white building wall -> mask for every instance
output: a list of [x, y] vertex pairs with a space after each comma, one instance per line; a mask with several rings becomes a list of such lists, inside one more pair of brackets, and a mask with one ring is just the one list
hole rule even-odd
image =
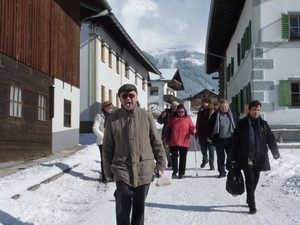
[[[131, 55], [124, 49], [100, 26], [93, 30], [94, 34], [90, 34], [91, 30], [88, 24], [85, 23], [82, 25], [80, 37], [81, 42], [80, 55], [80, 75], [81, 83], [80, 83], [82, 90], [80, 108], [80, 121], [92, 121], [96, 113], [101, 109], [102, 95], [102, 87], [105, 87], [105, 100], [109, 100], [109, 89], [112, 93], [112, 101], [115, 106], [121, 107], [119, 100], [116, 96], [119, 88], [124, 84], [129, 83], [137, 85], [138, 95], [138, 99], [142, 108], [147, 108], [147, 94], [148, 88], [147, 83], [148, 71]], [[101, 40], [104, 40], [106, 48], [105, 51], [105, 63], [101, 59]], [[116, 68], [116, 54], [118, 54], [120, 58], [120, 73], [117, 73]], [[125, 62], [128, 62], [130, 67], [129, 78], [125, 77]], [[109, 66], [109, 47], [113, 49], [112, 67]]]
[[264, 95], [266, 101], [274, 103], [275, 110], [274, 113], [269, 113], [265, 115], [265, 118], [272, 123], [281, 124], [290, 124], [294, 125], [296, 124], [300, 124], [299, 116], [300, 114], [300, 108], [295, 108], [285, 107], [279, 106], [279, 81], [282, 80], [295, 79], [300, 80], [300, 66], [299, 62], [300, 54], [300, 48], [274, 48], [264, 53], [265, 58], [270, 58], [275, 59], [275, 66], [274, 70], [265, 70], [265, 80], [274, 80], [275, 90], [273, 91], [265, 92], [265, 97]]
[[[73, 148], [79, 144], [79, 108], [80, 90], [58, 79], [54, 79], [54, 88], [55, 86], [54, 93], [54, 117], [52, 120], [52, 152], [56, 152], [62, 150]], [[71, 127], [64, 127], [64, 99], [71, 101]]]
[[[236, 29], [226, 52], [227, 63], [230, 63], [231, 57], [234, 57], [234, 75], [227, 84], [227, 98], [230, 102], [232, 97], [251, 81], [252, 100], [260, 100], [263, 104], [261, 116], [267, 120], [270, 125], [300, 125], [299, 119], [300, 109], [296, 107], [283, 107], [279, 106], [279, 80], [300, 79], [300, 66], [299, 62], [300, 54], [300, 45], [299, 41], [282, 40], [281, 35], [281, 14], [289, 12], [300, 12], [300, 7], [299, 2], [290, 0], [283, 3], [281, 0], [247, 0]], [[252, 25], [252, 46], [246, 53], [239, 67], [237, 63], [237, 43], [241, 43], [241, 39], [251, 19]], [[262, 76], [255, 76], [255, 72], [261, 72]]]
[[226, 53], [227, 65], [231, 62], [231, 57], [234, 57], [234, 74], [227, 83], [227, 99], [230, 103], [233, 96], [234, 97], [239, 91], [241, 89], [248, 84], [251, 79], [252, 63], [251, 54], [250, 50], [246, 52], [245, 56], [241, 62], [240, 66], [238, 66], [237, 59], [237, 44], [240, 43], [245, 31], [245, 29], [249, 24], [252, 19], [252, 0], [247, 0], [239, 21], [236, 29], [227, 49]]
[[149, 93], [148, 102], [151, 103], [157, 103], [159, 107], [161, 107], [163, 110], [165, 106], [164, 107], [164, 102], [163, 98], [164, 94], [164, 82], [160, 81], [151, 81], [151, 87], [158, 87], [158, 95], [150, 95], [150, 87], [148, 91]]

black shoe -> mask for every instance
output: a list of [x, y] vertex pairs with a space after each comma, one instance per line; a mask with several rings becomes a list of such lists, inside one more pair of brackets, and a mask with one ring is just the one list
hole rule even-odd
[[172, 179], [176, 179], [176, 173], [173, 172], [172, 175]]
[[185, 175], [179, 175], [179, 179], [182, 179], [184, 176]]
[[221, 178], [226, 177], [226, 174], [222, 173], [220, 174], [219, 174], [218, 178]]
[[172, 167], [172, 163], [170, 162], [168, 162], [167, 167], [170, 168]]
[[210, 166], [210, 170], [215, 170], [214, 166]]
[[200, 166], [202, 168], [204, 168], [206, 166], [207, 162], [203, 162]]
[[257, 212], [256, 208], [251, 209], [251, 207], [249, 213], [251, 214], [255, 214]]

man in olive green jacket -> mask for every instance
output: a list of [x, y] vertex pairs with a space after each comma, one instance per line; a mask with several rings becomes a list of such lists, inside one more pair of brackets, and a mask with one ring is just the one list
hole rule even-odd
[[[107, 119], [103, 143], [104, 169], [108, 181], [116, 181], [116, 190], [114, 194], [116, 201], [116, 219], [118, 225], [123, 225], [136, 224], [140, 225], [144, 224], [144, 218], [145, 200], [147, 196], [150, 184], [153, 180], [153, 173], [155, 169], [163, 173], [166, 166], [165, 152], [153, 117], [150, 113], [137, 106], [137, 90], [135, 86], [131, 84], [125, 84], [118, 90], [118, 95], [122, 104], [122, 108], [118, 110]], [[129, 217], [132, 206], [132, 211], [131, 224]]]

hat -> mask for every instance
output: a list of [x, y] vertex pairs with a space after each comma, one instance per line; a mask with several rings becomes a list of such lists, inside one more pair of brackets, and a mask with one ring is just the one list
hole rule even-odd
[[109, 101], [104, 101], [102, 104], [102, 108], [105, 109], [103, 108], [109, 107], [113, 108], [114, 107], [111, 101], [107, 100]]
[[174, 101], [172, 102], [172, 106], [178, 106], [180, 104], [178, 102]]
[[135, 91], [137, 93], [138, 93], [137, 90], [136, 86], [132, 84], [125, 84], [119, 88], [118, 93], [118, 95], [119, 97], [122, 92], [126, 92]]

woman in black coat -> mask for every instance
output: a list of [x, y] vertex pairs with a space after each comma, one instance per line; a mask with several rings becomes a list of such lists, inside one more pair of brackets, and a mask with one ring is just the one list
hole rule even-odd
[[232, 147], [232, 163], [236, 163], [236, 167], [237, 167], [243, 170], [246, 182], [247, 199], [246, 201], [248, 205], [250, 210], [250, 214], [256, 213], [255, 194], [255, 190], [259, 181], [260, 171], [266, 171], [271, 170], [268, 155], [268, 147], [270, 149], [274, 159], [278, 159], [280, 156], [276, 140], [267, 122], [260, 117], [261, 103], [258, 101], [251, 101], [248, 107], [249, 112], [247, 116], [239, 121], [234, 131]]

